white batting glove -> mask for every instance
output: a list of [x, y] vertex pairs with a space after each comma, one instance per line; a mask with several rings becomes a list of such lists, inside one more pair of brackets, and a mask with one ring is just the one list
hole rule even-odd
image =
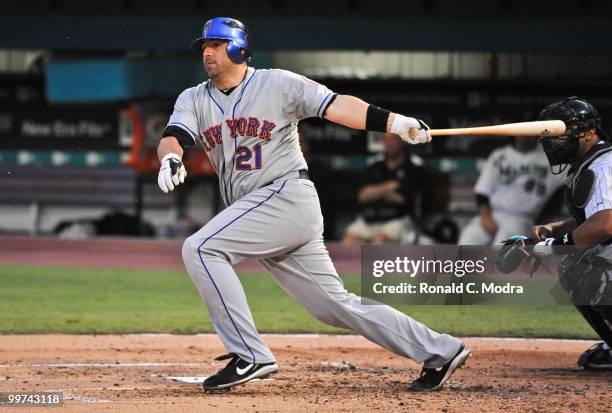
[[541, 241], [534, 245], [533, 250], [534, 255], [543, 258], [551, 256], [554, 253], [553, 246], [558, 244], [555, 238], [548, 238], [543, 241]]
[[158, 178], [158, 184], [161, 190], [165, 193], [172, 191], [175, 187], [184, 182], [187, 172], [181, 160], [180, 156], [174, 153], [168, 153], [162, 158]]
[[396, 113], [391, 128], [391, 132], [398, 135], [406, 142], [413, 144], [421, 144], [431, 141], [431, 136], [429, 132], [429, 127], [421, 120], [411, 117], [407, 117]]

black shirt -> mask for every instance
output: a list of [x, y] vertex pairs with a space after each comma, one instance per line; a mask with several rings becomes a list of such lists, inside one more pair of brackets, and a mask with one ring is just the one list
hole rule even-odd
[[392, 203], [385, 200], [378, 200], [362, 204], [361, 214], [367, 223], [373, 223], [385, 222], [394, 219], [400, 218], [407, 215], [414, 215], [416, 205], [419, 205], [419, 200], [423, 201], [426, 178], [426, 172], [425, 168], [415, 165], [411, 160], [408, 154], [396, 170], [389, 170], [385, 160], [379, 161], [367, 168], [367, 185], [378, 184], [391, 180], [396, 180], [401, 183], [396, 191], [404, 196], [405, 204]]

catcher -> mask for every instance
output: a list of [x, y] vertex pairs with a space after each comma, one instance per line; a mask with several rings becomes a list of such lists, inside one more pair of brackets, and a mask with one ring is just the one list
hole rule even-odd
[[567, 291], [578, 310], [603, 341], [586, 350], [578, 359], [578, 366], [591, 370], [612, 370], [612, 297], [612, 146], [602, 127], [601, 117], [596, 109], [584, 99], [569, 97], [545, 107], [539, 115], [540, 120], [560, 119], [565, 122], [568, 131], [562, 136], [539, 138], [554, 174], [559, 174], [569, 167], [566, 182], [566, 200], [571, 219], [533, 227], [531, 237], [515, 236], [508, 240], [500, 252], [497, 265], [501, 272], [510, 272], [521, 264], [525, 257], [530, 256], [533, 263], [537, 263], [539, 259], [557, 253], [567, 254], [558, 266], [559, 281], [563, 288]]

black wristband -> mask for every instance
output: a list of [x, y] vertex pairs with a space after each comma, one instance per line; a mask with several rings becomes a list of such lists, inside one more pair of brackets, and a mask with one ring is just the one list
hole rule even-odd
[[565, 234], [561, 237], [555, 238], [553, 242], [552, 247], [553, 251], [557, 254], [567, 254], [572, 252], [575, 248], [570, 248], [575, 246], [573, 238], [571, 231]]
[[571, 231], [569, 231], [561, 237], [561, 243], [566, 246], [575, 245]]
[[181, 128], [173, 125], [171, 125], [166, 127], [163, 133], [163, 137], [174, 136], [177, 140], [180, 146], [184, 149], [194, 145], [194, 140], [188, 132]]
[[391, 113], [390, 111], [381, 108], [374, 105], [370, 104], [367, 109], [366, 122], [365, 128], [369, 131], [376, 131], [386, 133], [387, 131], [387, 127], [388, 119]]
[[478, 206], [488, 206], [490, 205], [489, 201], [489, 197], [486, 196], [481, 194], [476, 194], [476, 201]]

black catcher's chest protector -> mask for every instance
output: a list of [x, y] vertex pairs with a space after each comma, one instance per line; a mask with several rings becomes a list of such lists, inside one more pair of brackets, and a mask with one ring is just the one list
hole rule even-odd
[[566, 199], [568, 211], [580, 226], [586, 219], [584, 210], [592, 195], [596, 182], [595, 174], [592, 170], [588, 169], [589, 165], [600, 156], [608, 152], [612, 151], [612, 144], [606, 143], [596, 145], [590, 150], [579, 165], [571, 170], [568, 176], [568, 181], [566, 191]]

